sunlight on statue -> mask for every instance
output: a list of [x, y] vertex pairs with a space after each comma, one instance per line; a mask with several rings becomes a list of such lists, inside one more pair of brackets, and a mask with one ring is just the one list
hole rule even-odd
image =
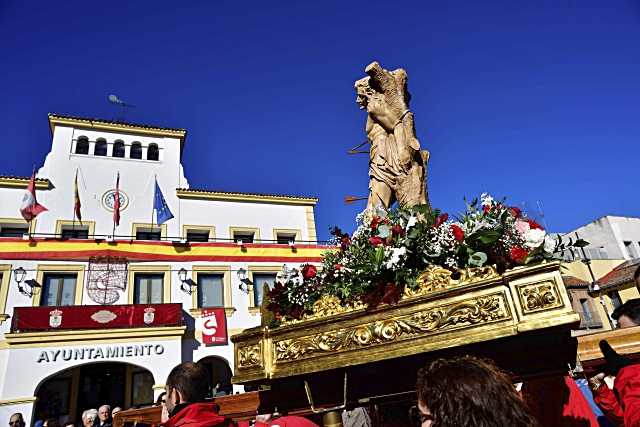
[[357, 95], [357, 103], [368, 112], [366, 127], [367, 137], [370, 143], [369, 194], [367, 207], [383, 206], [388, 208], [397, 200], [401, 206], [409, 207], [429, 203], [426, 186], [426, 163], [430, 154], [425, 150], [421, 151], [419, 141], [416, 137], [413, 114], [409, 109], [410, 94], [407, 89], [407, 72], [403, 69], [385, 70], [375, 61], [366, 67], [365, 71], [368, 76], [354, 82]]

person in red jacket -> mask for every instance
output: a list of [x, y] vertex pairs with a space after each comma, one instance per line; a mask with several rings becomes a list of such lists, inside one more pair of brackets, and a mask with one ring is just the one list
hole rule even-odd
[[204, 402], [209, 388], [209, 375], [205, 367], [196, 363], [184, 362], [172, 369], [165, 383], [166, 395], [163, 410], [162, 427], [204, 427], [225, 426], [229, 423], [225, 418], [219, 415], [215, 404]]
[[606, 373], [616, 376], [614, 384], [614, 392], [618, 402], [622, 417], [624, 427], [640, 427], [640, 364], [636, 363], [630, 359], [620, 355], [612, 349], [605, 339], [600, 342], [600, 347], [606, 361]]
[[[589, 379], [589, 384], [593, 394], [594, 400], [609, 420], [617, 426], [623, 426], [624, 420], [623, 410], [620, 405], [618, 398], [614, 393], [604, 382], [606, 374], [603, 372]], [[640, 325], [640, 298], [629, 300], [614, 310], [611, 316], [618, 324], [618, 328], [628, 328]]]

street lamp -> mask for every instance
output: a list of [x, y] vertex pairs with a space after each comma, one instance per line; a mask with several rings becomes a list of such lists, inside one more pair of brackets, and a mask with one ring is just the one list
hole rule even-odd
[[237, 271], [237, 275], [240, 282], [239, 289], [243, 292], [249, 294], [252, 283], [250, 279], [248, 277], [247, 270], [243, 268], [241, 268]]
[[[39, 286], [35, 280], [31, 279], [25, 281], [26, 271], [23, 267], [19, 267], [13, 270], [14, 281], [16, 281], [19, 292], [24, 295], [28, 297], [33, 297], [34, 293], [34, 288]], [[27, 286], [22, 286], [23, 280]]]
[[178, 272], [178, 277], [181, 283], [180, 288], [182, 291], [190, 295], [191, 295], [193, 291], [192, 288], [194, 283], [193, 283], [191, 279], [187, 278], [187, 270], [183, 268], [181, 268]]

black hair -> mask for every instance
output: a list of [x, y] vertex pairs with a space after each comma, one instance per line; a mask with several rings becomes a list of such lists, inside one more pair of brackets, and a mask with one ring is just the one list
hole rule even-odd
[[191, 362], [184, 362], [173, 368], [168, 377], [166, 383], [167, 388], [173, 388], [179, 391], [184, 402], [190, 403], [204, 401], [208, 393], [209, 387], [209, 374], [205, 367], [199, 364]]
[[635, 324], [640, 325], [640, 298], [635, 298], [627, 301], [623, 304], [616, 308], [611, 315], [614, 320], [618, 320], [622, 315], [629, 317]]

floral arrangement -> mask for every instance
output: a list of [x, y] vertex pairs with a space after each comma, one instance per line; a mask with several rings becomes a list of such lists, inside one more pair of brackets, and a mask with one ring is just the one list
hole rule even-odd
[[323, 295], [335, 296], [345, 305], [363, 303], [371, 308], [383, 303], [393, 304], [399, 300], [406, 287], [416, 288], [418, 275], [430, 266], [439, 266], [450, 270], [455, 279], [460, 269], [492, 265], [500, 274], [507, 269], [554, 258], [568, 250], [588, 244], [583, 240], [563, 242], [550, 236], [542, 227], [518, 208], [496, 200], [486, 193], [466, 204], [466, 211], [453, 220], [446, 214], [423, 205], [410, 208], [385, 209], [381, 208], [367, 209], [356, 217], [358, 227], [352, 236], [335, 227], [330, 231], [337, 249], [325, 252], [321, 270], [307, 263], [299, 269], [286, 270], [266, 295], [265, 306], [273, 315], [276, 322], [286, 318], [299, 319], [312, 312], [312, 305]]

